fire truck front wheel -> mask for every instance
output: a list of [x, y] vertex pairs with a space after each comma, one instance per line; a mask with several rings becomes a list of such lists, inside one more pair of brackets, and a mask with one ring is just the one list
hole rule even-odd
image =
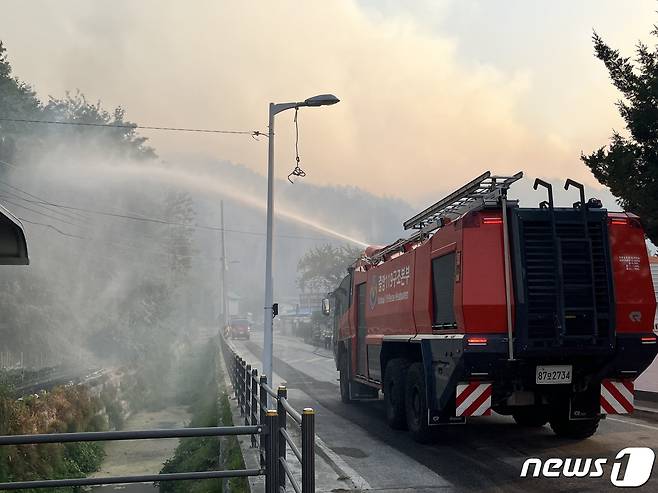
[[406, 429], [407, 425], [406, 421], [405, 400], [405, 380], [407, 369], [409, 365], [408, 361], [402, 358], [396, 358], [389, 361], [385, 367], [384, 386], [383, 389], [387, 423], [394, 429]]
[[434, 435], [431, 431], [428, 424], [428, 411], [426, 399], [424, 367], [421, 363], [417, 362], [410, 366], [406, 376], [405, 393], [405, 404], [407, 427], [414, 440], [420, 443], [429, 443], [433, 441]]
[[347, 364], [347, 357], [344, 353], [340, 360], [339, 371], [339, 381], [341, 401], [347, 404], [352, 402], [350, 394], [349, 383], [349, 374]]

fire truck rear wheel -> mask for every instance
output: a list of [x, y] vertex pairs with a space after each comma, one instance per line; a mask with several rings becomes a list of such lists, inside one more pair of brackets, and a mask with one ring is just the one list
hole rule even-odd
[[552, 429], [557, 436], [565, 438], [576, 439], [585, 439], [590, 437], [596, 433], [600, 419], [597, 417], [592, 419], [580, 420], [570, 420], [566, 417], [561, 416], [561, 417], [551, 419], [550, 424]]
[[543, 427], [549, 420], [548, 411], [539, 407], [531, 406], [523, 407], [513, 412], [512, 415], [517, 424], [524, 427], [537, 427], [535, 428]]
[[434, 435], [431, 431], [428, 424], [428, 411], [426, 399], [425, 380], [424, 370], [421, 363], [417, 362], [410, 366], [406, 376], [405, 393], [405, 404], [407, 427], [414, 440], [420, 443], [429, 443], [433, 441]]
[[406, 374], [409, 362], [402, 358], [396, 358], [389, 361], [385, 368], [384, 389], [383, 387], [387, 422], [392, 428], [401, 430], [407, 428], [405, 404], [405, 386]]

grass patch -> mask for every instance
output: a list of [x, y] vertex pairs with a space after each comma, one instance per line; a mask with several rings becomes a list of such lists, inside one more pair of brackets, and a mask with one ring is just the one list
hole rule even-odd
[[[225, 445], [225, 469], [245, 469], [245, 464], [237, 437], [232, 436], [227, 438], [224, 443]], [[219, 403], [220, 415], [221, 419], [220, 424], [224, 426], [231, 426], [234, 424], [232, 420], [232, 415], [226, 389], [223, 388], [220, 396]], [[229, 488], [231, 492], [244, 493], [249, 492], [250, 490], [247, 478], [231, 478], [229, 481]]]
[[[233, 426], [232, 417], [226, 389], [222, 389], [218, 404], [217, 396], [218, 392], [216, 366], [216, 348], [213, 343], [203, 349], [201, 355], [192, 355], [188, 360], [194, 363], [187, 367], [180, 377], [181, 389], [178, 399], [181, 403], [195, 402], [190, 427]], [[165, 462], [161, 473], [231, 469], [244, 469], [244, 463], [238, 441], [236, 437], [226, 437], [221, 440], [216, 437], [182, 439], [176, 449], [173, 457]], [[159, 484], [160, 493], [215, 493], [223, 491], [223, 481], [219, 479], [163, 482]], [[246, 478], [231, 478], [228, 482], [230, 491], [240, 493], [249, 492], [248, 482]], [[220, 375], [221, 383], [224, 376]], [[223, 459], [220, 463], [220, 453]]]

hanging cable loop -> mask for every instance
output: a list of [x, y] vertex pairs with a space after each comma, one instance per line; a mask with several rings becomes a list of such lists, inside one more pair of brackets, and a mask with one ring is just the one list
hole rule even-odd
[[298, 114], [298, 108], [295, 108], [294, 125], [295, 123], [295, 145], [296, 163], [295, 167], [292, 172], [288, 176], [288, 181], [293, 184], [295, 182], [290, 178], [293, 176], [302, 178], [306, 176], [305, 172], [299, 165], [300, 161], [299, 150], [299, 137]]

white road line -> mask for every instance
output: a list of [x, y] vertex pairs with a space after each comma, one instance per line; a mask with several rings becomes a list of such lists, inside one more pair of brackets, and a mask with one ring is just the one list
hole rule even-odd
[[627, 424], [635, 426], [649, 429], [656, 430], [658, 431], [658, 427], [633, 422], [622, 419], [617, 418], [607, 417], [606, 420], [611, 421], [613, 421]]
[[327, 359], [323, 357], [315, 357], [317, 358], [313, 358], [304, 360], [305, 363], [311, 363]]

